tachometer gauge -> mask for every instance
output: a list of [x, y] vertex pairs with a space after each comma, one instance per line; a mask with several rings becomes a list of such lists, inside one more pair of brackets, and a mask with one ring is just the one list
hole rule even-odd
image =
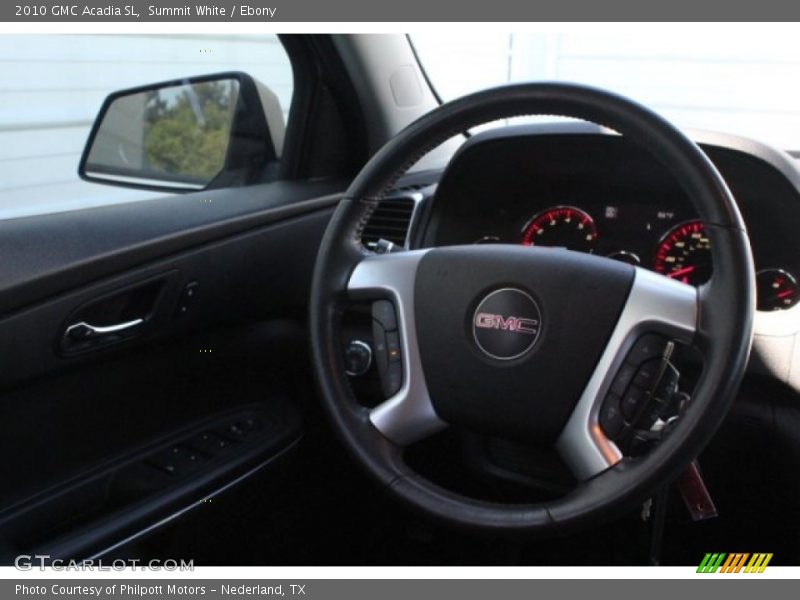
[[702, 222], [697, 220], [682, 223], [669, 230], [658, 244], [653, 267], [655, 271], [673, 279], [696, 286], [706, 282], [710, 278], [712, 270], [710, 242]]
[[800, 297], [797, 281], [793, 275], [781, 269], [764, 269], [757, 273], [756, 279], [757, 289], [757, 309], [761, 311], [773, 311], [786, 309], [795, 305]]
[[562, 247], [573, 250], [589, 253], [593, 252], [597, 239], [597, 231], [594, 221], [587, 213], [577, 208], [568, 206], [558, 206], [549, 208], [537, 214], [527, 222], [522, 232], [522, 244], [530, 246], [543, 246]]

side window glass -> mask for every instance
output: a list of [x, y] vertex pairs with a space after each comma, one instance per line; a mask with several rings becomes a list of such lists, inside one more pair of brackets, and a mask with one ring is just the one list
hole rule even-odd
[[[172, 80], [203, 77], [210, 74], [230, 72], [246, 73], [261, 88], [266, 88], [281, 122], [273, 115], [268, 127], [278, 136], [270, 141], [278, 157], [293, 90], [291, 63], [277, 35], [142, 35], [120, 36], [84, 35], [0, 35], [3, 80], [9, 84], [0, 107], [0, 220], [147, 199], [169, 193], [170, 185], [158, 185], [159, 189], [139, 189], [81, 180], [77, 170], [94, 121], [107, 96], [117, 91]], [[124, 178], [123, 170], [145, 165], [160, 182], [174, 177], [180, 189], [201, 189], [220, 173], [220, 166], [230, 154], [229, 142], [235, 104], [241, 93], [237, 79], [205, 82], [132, 97], [114, 113], [106, 113], [112, 133], [129, 139], [100, 138], [87, 157], [87, 166], [114, 172], [113, 177]], [[141, 107], [141, 122], [129, 119]]]

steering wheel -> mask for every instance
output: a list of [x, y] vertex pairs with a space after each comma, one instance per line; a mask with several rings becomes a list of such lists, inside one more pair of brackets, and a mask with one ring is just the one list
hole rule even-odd
[[[744, 223], [726, 184], [703, 152], [667, 121], [637, 103], [602, 90], [570, 84], [538, 83], [505, 86], [476, 93], [440, 106], [408, 126], [376, 153], [354, 180], [335, 211], [322, 240], [314, 272], [310, 302], [310, 333], [313, 364], [324, 405], [335, 429], [357, 460], [398, 498], [448, 522], [496, 531], [565, 532], [620, 515], [675, 478], [700, 452], [725, 417], [743, 375], [750, 351], [755, 303], [753, 260]], [[376, 254], [366, 251], [361, 244], [361, 230], [384, 194], [417, 159], [454, 135], [489, 121], [529, 115], [555, 115], [593, 122], [618, 132], [652, 155], [677, 179], [703, 222], [711, 244], [713, 274], [699, 289], [611, 259], [561, 249], [498, 245], [455, 246]], [[554, 446], [578, 481], [573, 490], [557, 500], [533, 504], [506, 504], [473, 498], [450, 491], [421, 476], [403, 461], [404, 448], [450, 425]], [[606, 423], [609, 402], [621, 402], [611, 391], [649, 353], [647, 340], [666, 339], [693, 346], [703, 355], [703, 366], [692, 397], [661, 441], [641, 457], [625, 456]], [[374, 316], [396, 337], [390, 358], [399, 387], [396, 392], [372, 410], [358, 403], [346, 377], [339, 334], [343, 312], [353, 301], [388, 300]]]

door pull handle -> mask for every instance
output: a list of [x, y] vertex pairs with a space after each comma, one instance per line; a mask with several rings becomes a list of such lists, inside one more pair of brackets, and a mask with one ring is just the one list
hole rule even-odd
[[98, 326], [90, 324], [84, 321], [81, 321], [67, 327], [64, 337], [74, 340], [82, 340], [98, 338], [108, 335], [124, 332], [140, 325], [145, 322], [143, 318], [139, 318], [128, 321], [106, 326]]

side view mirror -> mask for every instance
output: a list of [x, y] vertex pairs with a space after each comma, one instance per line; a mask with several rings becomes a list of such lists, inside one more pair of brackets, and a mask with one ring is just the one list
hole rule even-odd
[[276, 94], [245, 73], [231, 72], [163, 82], [111, 93], [105, 100], [91, 131], [79, 165], [79, 174], [84, 180], [122, 186], [161, 191], [186, 192], [212, 188], [236, 186], [275, 178], [282, 149], [285, 128], [283, 114]]

